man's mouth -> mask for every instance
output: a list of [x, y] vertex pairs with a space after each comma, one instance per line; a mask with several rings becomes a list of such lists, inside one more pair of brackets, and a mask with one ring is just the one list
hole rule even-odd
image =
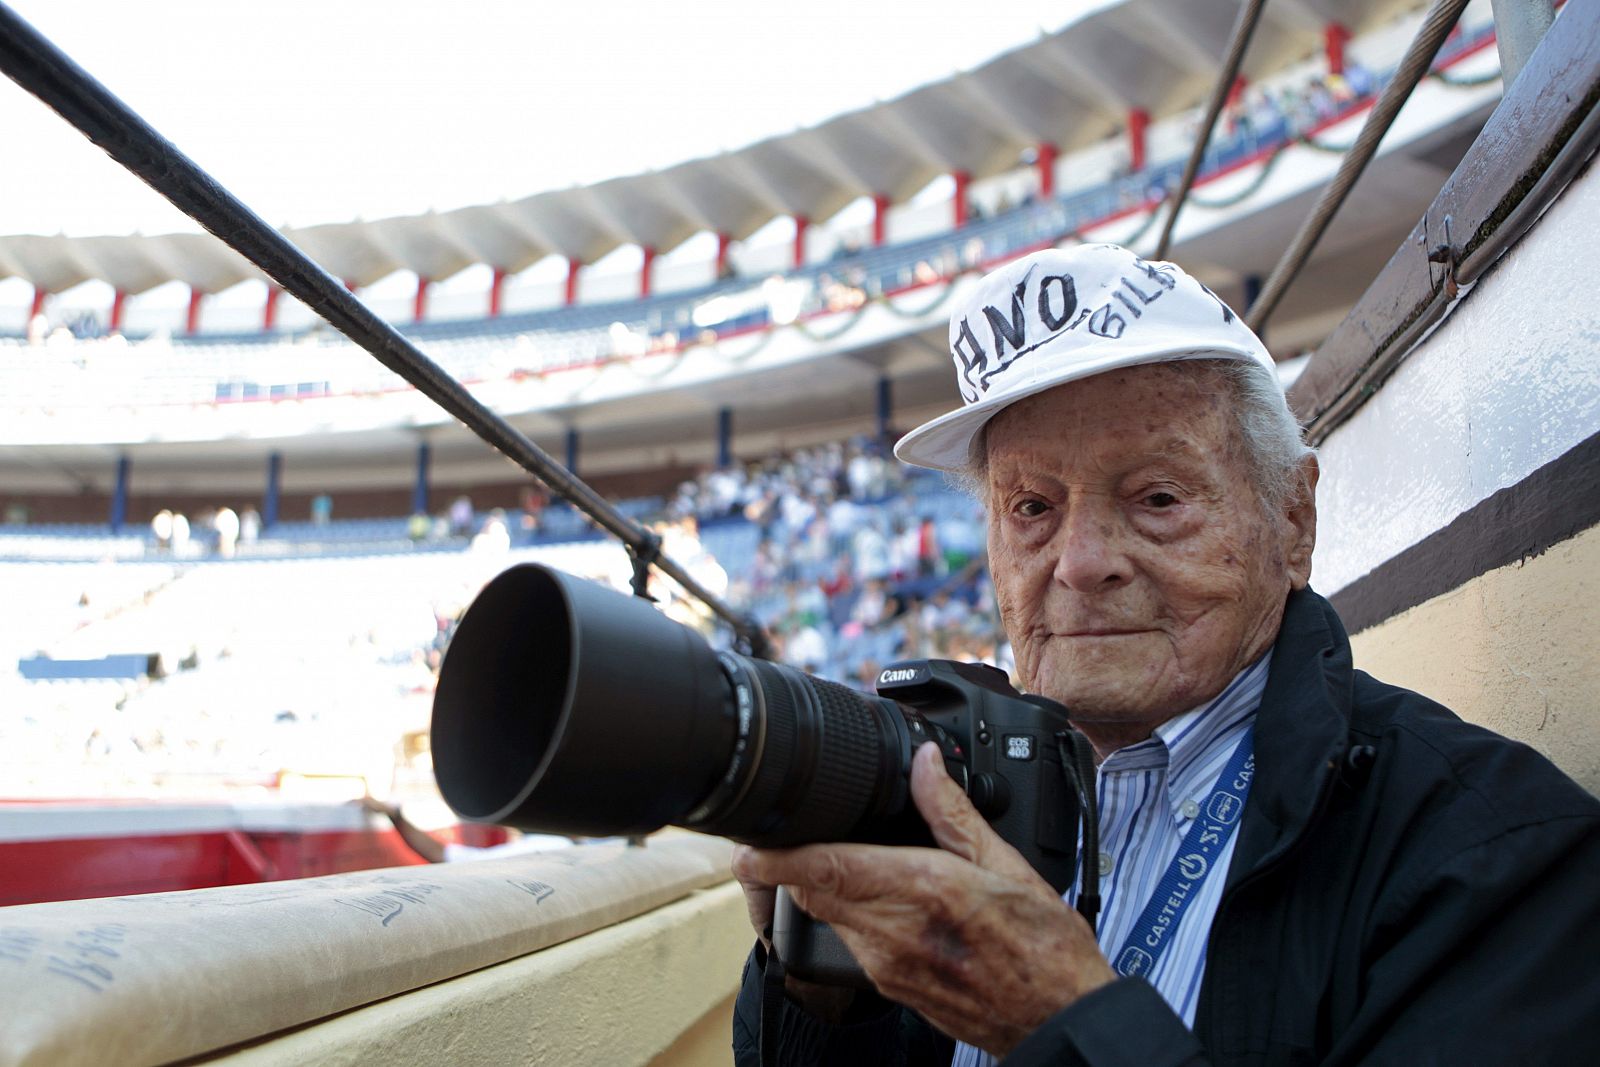
[[1147, 633], [1151, 631], [1146, 628], [1107, 627], [1086, 627], [1078, 629], [1057, 632], [1054, 636], [1071, 638], [1094, 637], [1105, 637], [1126, 636]]

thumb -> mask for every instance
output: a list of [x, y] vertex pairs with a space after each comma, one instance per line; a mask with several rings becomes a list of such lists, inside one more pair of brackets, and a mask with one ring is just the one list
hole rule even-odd
[[1042, 883], [1042, 878], [1023, 857], [992, 828], [946, 771], [942, 755], [937, 744], [928, 741], [917, 750], [913, 761], [911, 789], [915, 804], [930, 828], [939, 847], [990, 871], [1017, 880]]

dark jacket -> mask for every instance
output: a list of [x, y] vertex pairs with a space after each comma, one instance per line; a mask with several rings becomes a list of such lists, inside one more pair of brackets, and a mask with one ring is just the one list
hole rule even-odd
[[[1103, 1067], [1197, 1067], [1201, 1065], [1537, 1065], [1600, 1062], [1600, 803], [1530, 748], [1470, 725], [1433, 702], [1353, 670], [1347, 635], [1329, 603], [1307, 589], [1289, 599], [1255, 729], [1257, 769], [1225, 890], [1213, 924], [1194, 1032], [1140, 979], [1124, 979], [1084, 997], [1049, 1020], [1014, 1050], [1006, 1065], [1064, 1064]], [[933, 1052], [931, 1027], [905, 1009], [891, 1005], [857, 1026], [830, 1029], [791, 1003], [785, 1005], [783, 1064], [948, 1064], [948, 1043]], [[759, 1063], [760, 959], [749, 962], [734, 1019], [734, 1047], [740, 1067]]]

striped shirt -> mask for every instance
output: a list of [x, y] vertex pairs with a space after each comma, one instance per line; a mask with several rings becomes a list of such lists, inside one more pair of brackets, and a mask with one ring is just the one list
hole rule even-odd
[[[1271, 651], [1238, 675], [1216, 699], [1159, 725], [1150, 738], [1112, 753], [1097, 768], [1102, 909], [1097, 940], [1107, 959], [1115, 959], [1241, 739], [1253, 726], [1270, 667]], [[1205, 967], [1208, 935], [1227, 877], [1207, 878], [1193, 899], [1165, 951], [1146, 979], [1191, 1028]], [[991, 1067], [994, 1058], [966, 1044], [959, 1044], [952, 1062], [953, 1067]], [[1232, 836], [1217, 859], [1219, 869], [1226, 872], [1238, 837]], [[1076, 884], [1064, 899], [1075, 905], [1078, 889]]]

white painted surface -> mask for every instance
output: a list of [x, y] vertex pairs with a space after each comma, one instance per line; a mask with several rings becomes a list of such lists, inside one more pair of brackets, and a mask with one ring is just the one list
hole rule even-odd
[[1557, 458], [1600, 429], [1600, 286], [1594, 269], [1593, 238], [1600, 230], [1600, 182], [1591, 171], [1565, 193], [1535, 228], [1475, 288], [1370, 401], [1324, 443], [1321, 450], [1320, 527], [1313, 582], [1322, 593], [1334, 593], [1442, 527], [1474, 505]]
[[236, 830], [254, 832], [350, 832], [380, 825], [355, 804], [321, 805], [268, 802], [234, 804], [114, 803], [0, 804], [0, 842], [218, 833]]

